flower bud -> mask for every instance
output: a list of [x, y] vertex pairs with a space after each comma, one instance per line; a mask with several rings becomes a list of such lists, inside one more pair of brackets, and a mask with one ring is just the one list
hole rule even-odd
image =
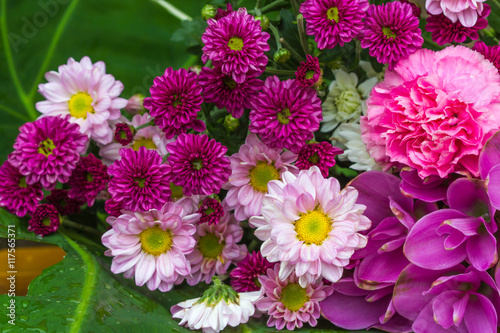
[[206, 4], [202, 9], [201, 11], [201, 15], [204, 20], [207, 20], [215, 17], [217, 13], [217, 11], [216, 7], [210, 4]]
[[227, 114], [224, 120], [224, 126], [229, 132], [233, 132], [237, 130], [239, 126], [239, 119], [235, 118], [230, 114]]
[[280, 63], [284, 63], [290, 59], [291, 55], [290, 51], [288, 49], [282, 48], [275, 52], [274, 57], [273, 57], [275, 62]]
[[128, 103], [125, 109], [128, 113], [135, 115], [136, 114], [142, 114], [146, 111], [144, 107], [143, 106], [144, 95], [140, 94], [136, 94], [129, 98]]
[[255, 19], [260, 21], [261, 22], [260, 25], [263, 31], [265, 31], [269, 28], [270, 24], [270, 21], [268, 17], [264, 15], [257, 15], [259, 16], [255, 16]]

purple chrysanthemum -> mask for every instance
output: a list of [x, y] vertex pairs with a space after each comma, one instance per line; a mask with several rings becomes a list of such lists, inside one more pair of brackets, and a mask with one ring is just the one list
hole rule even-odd
[[480, 41], [479, 41], [474, 44], [474, 45], [472, 49], [480, 53], [488, 60], [493, 63], [500, 73], [500, 45], [492, 46], [487, 46], [484, 42]]
[[236, 265], [237, 267], [230, 272], [230, 280], [232, 288], [237, 292], [248, 292], [260, 290], [261, 286], [258, 278], [262, 275], [266, 275], [267, 269], [274, 267], [274, 264], [270, 263], [267, 259], [262, 257], [260, 251], [250, 253], [240, 262]]
[[123, 202], [123, 209], [134, 211], [146, 211], [150, 209], [159, 209], [170, 199], [170, 166], [166, 164], [162, 164], [162, 158], [156, 151], [150, 150], [141, 146], [137, 152], [132, 149], [124, 149], [120, 150], [121, 160], [115, 161], [114, 164], [108, 167], [108, 174], [113, 177], [109, 182], [108, 189], [114, 200], [118, 202]]
[[68, 182], [68, 184], [71, 188], [68, 193], [70, 198], [79, 198], [86, 201], [89, 207], [93, 205], [96, 197], [99, 192], [105, 189], [109, 179], [106, 166], [92, 154], [89, 155], [80, 159]]
[[151, 97], [144, 98], [143, 106], [150, 111], [150, 115], [155, 117], [155, 124], [159, 126], [165, 133], [166, 138], [170, 139], [179, 134], [187, 131], [187, 129], [192, 128], [196, 131], [200, 132], [205, 130], [205, 124], [201, 121], [197, 119], [197, 114], [201, 109], [201, 105], [203, 101], [201, 94], [201, 87], [197, 83], [197, 75], [182, 68], [178, 70], [174, 70], [170, 67], [165, 70], [164, 75], [156, 77], [153, 84], [150, 89]]
[[366, 14], [369, 4], [367, 0], [307, 0], [300, 6], [300, 12], [303, 14], [307, 24], [306, 31], [308, 35], [314, 36], [319, 49], [334, 48], [337, 44], [341, 46], [355, 38], [359, 34], [363, 27], [363, 20]]
[[405, 3], [410, 5], [412, 8], [413, 15], [417, 17], [418, 18], [420, 18], [421, 12], [421, 11], [420, 7], [416, 4], [407, 0], [398, 0], [402, 3]]
[[229, 158], [224, 156], [227, 151], [227, 148], [215, 140], [210, 140], [207, 135], [181, 134], [176, 141], [167, 145], [167, 149], [170, 154], [168, 157], [168, 162], [172, 168], [172, 173], [173, 183], [178, 186], [182, 186], [184, 194], [188, 196], [195, 194], [208, 195], [219, 192], [222, 185], [226, 183], [231, 173], [230, 162]]
[[321, 102], [314, 89], [302, 89], [297, 85], [296, 80], [281, 81], [275, 76], [270, 76], [266, 80], [262, 91], [254, 101], [253, 108], [250, 113], [250, 119], [251, 123], [248, 129], [253, 133], [259, 134], [263, 143], [272, 148], [286, 148], [296, 153], [298, 153], [305, 144], [305, 140], [311, 140], [315, 131], [319, 129], [319, 124], [322, 119], [322, 113]]
[[131, 143], [134, 137], [129, 125], [125, 123], [118, 123], [115, 128], [114, 135], [114, 140], [119, 143], [123, 146], [125, 146]]
[[73, 199], [68, 196], [68, 190], [60, 189], [53, 189], [50, 195], [46, 197], [47, 202], [55, 207], [59, 213], [59, 214], [64, 216], [78, 213], [80, 211], [80, 207], [84, 202], [77, 198]]
[[0, 207], [4, 207], [4, 208], [20, 217], [22, 217], [34, 211], [39, 201], [43, 199], [43, 192], [41, 186], [37, 183], [30, 185], [26, 184], [26, 177], [21, 174], [9, 161], [5, 161], [0, 167]]
[[320, 67], [318, 58], [310, 55], [306, 55], [307, 60], [301, 63], [296, 72], [296, 77], [298, 85], [302, 87], [312, 87], [321, 84], [322, 75], [322, 71]]
[[217, 20], [211, 19], [207, 21], [208, 26], [202, 37], [202, 41], [205, 45], [203, 49], [202, 61], [207, 62], [210, 58], [215, 66], [220, 67], [224, 74], [232, 75], [233, 80], [238, 83], [242, 83], [249, 77], [259, 76], [264, 70], [268, 60], [264, 52], [271, 50], [267, 42], [270, 36], [267, 32], [263, 32], [259, 20], [255, 20], [252, 15], [247, 14], [246, 8], [241, 8], [237, 11], [231, 12], [226, 16]]
[[87, 136], [80, 133], [79, 125], [68, 121], [69, 117], [55, 117], [48, 116], [39, 119], [31, 123], [27, 123], [20, 127], [20, 132], [14, 144], [15, 151], [9, 155], [9, 160], [12, 165], [17, 168], [22, 175], [26, 176], [26, 183], [30, 185], [40, 182], [44, 188], [51, 189], [54, 187], [56, 182], [66, 183], [71, 175], [72, 171], [76, 166], [81, 154], [86, 149]]
[[112, 198], [105, 201], [105, 205], [104, 208], [106, 212], [110, 215], [115, 217], [119, 217], [122, 214], [123, 206], [124, 208], [123, 201], [117, 202]]
[[219, 200], [213, 198], [207, 197], [201, 203], [201, 205], [198, 211], [201, 215], [199, 223], [207, 223], [210, 225], [219, 223], [220, 219], [224, 216], [225, 212]]
[[243, 114], [245, 108], [250, 108], [253, 100], [257, 95], [263, 84], [262, 80], [250, 77], [241, 83], [237, 83], [233, 80], [231, 75], [223, 74], [220, 67], [215, 67], [212, 69], [204, 67], [198, 77], [198, 81], [203, 89], [203, 97], [205, 102], [210, 103], [214, 103], [220, 109], [225, 107], [230, 114], [236, 118], [240, 118]]
[[335, 156], [343, 153], [342, 149], [333, 146], [327, 142], [317, 142], [315, 143], [308, 144], [303, 147], [298, 155], [296, 166], [301, 170], [306, 170], [315, 165], [318, 166], [324, 178], [329, 176], [329, 169], [335, 165]]
[[408, 3], [395, 2], [391, 2], [380, 5], [370, 5], [365, 22], [365, 27], [360, 38], [362, 48], [368, 48], [370, 56], [376, 57], [378, 62], [388, 64], [391, 71], [400, 58], [405, 58], [422, 47], [423, 41], [419, 27], [419, 19], [413, 15], [412, 7]]
[[36, 209], [29, 221], [28, 231], [31, 231], [38, 235], [43, 236], [53, 233], [57, 230], [60, 224], [60, 216], [57, 210], [53, 205], [47, 204], [39, 204]]
[[431, 32], [432, 40], [439, 45], [442, 45], [453, 42], [460, 43], [464, 42], [468, 37], [473, 40], [478, 40], [479, 36], [478, 31], [487, 27], [488, 23], [486, 17], [491, 13], [491, 7], [484, 3], [484, 9], [481, 15], [479, 15], [475, 24], [471, 27], [464, 27], [459, 21], [453, 22], [443, 14], [435, 15], [431, 15], [426, 19], [427, 23], [425, 29], [430, 32]]

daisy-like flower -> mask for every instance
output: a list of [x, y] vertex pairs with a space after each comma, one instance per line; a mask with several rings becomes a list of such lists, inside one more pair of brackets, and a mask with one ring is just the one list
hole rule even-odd
[[68, 190], [60, 189], [53, 189], [50, 195], [46, 197], [47, 202], [55, 207], [61, 216], [76, 214], [80, 211], [80, 206], [84, 204], [84, 202], [78, 198], [70, 198], [68, 195]]
[[322, 71], [320, 67], [318, 58], [310, 55], [306, 55], [307, 60], [304, 62], [302, 62], [295, 73], [298, 85], [305, 88], [308, 87], [316, 87], [322, 84]]
[[224, 216], [225, 212], [219, 200], [213, 198], [207, 197], [202, 201], [198, 212], [201, 216], [199, 222], [200, 223], [207, 223], [210, 225], [219, 223], [220, 219]]
[[219, 222], [211, 225], [206, 223], [198, 224], [196, 233], [194, 236], [196, 240], [196, 245], [192, 253], [188, 254], [187, 258], [191, 265], [191, 275], [186, 280], [189, 285], [195, 285], [203, 281], [209, 285], [213, 276], [218, 275], [226, 274], [231, 263], [240, 261], [246, 256], [247, 252], [246, 246], [237, 244], [242, 238], [243, 234], [243, 230], [231, 213], [226, 212]]
[[115, 79], [111, 74], [106, 74], [105, 64], [101, 60], [93, 65], [90, 58], [85, 56], [78, 62], [71, 57], [66, 65], [59, 66], [58, 72], [52, 71], [45, 74], [48, 83], [39, 85], [39, 91], [47, 100], [36, 103], [37, 110], [45, 116], [61, 116], [70, 115], [69, 121], [78, 124], [80, 132], [88, 136], [95, 141], [101, 144], [106, 144], [112, 141], [113, 133], [107, 121], [117, 119], [121, 116], [120, 109], [127, 105], [127, 100], [118, 97], [123, 89], [123, 84]]
[[68, 182], [68, 184], [71, 188], [68, 193], [69, 198], [81, 199], [86, 201], [89, 207], [93, 205], [98, 193], [106, 188], [109, 178], [107, 171], [107, 167], [98, 159], [92, 154], [89, 155], [80, 159]]
[[284, 280], [292, 274], [296, 275], [301, 286], [305, 287], [321, 278], [334, 282], [338, 281], [342, 275], [343, 267], [347, 265], [354, 251], [366, 246], [367, 240], [359, 231], [367, 230], [371, 224], [370, 220], [362, 214], [367, 206], [356, 204], [358, 192], [354, 187], [347, 187], [341, 191], [339, 183], [335, 178], [324, 178], [318, 167], [314, 166], [308, 170], [302, 170], [297, 177], [288, 172], [283, 173], [283, 181], [270, 181], [269, 186], [269, 192], [264, 199], [262, 211], [262, 216], [255, 216], [249, 219], [250, 225], [257, 228], [255, 235], [264, 242], [261, 248], [262, 255], [272, 262], [281, 262], [280, 279]]
[[205, 125], [201, 120], [197, 120], [197, 114], [201, 109], [201, 105], [203, 101], [201, 94], [202, 88], [197, 83], [197, 73], [189, 72], [185, 69], [174, 70], [170, 67], [165, 70], [164, 75], [156, 77], [153, 84], [150, 89], [151, 97], [146, 97], [143, 103], [144, 107], [150, 111], [150, 115], [155, 117], [155, 124], [159, 126], [165, 134], [166, 138], [170, 139], [179, 134], [184, 133], [191, 128], [196, 131], [200, 132], [205, 130]]
[[362, 21], [366, 15], [369, 4], [367, 0], [307, 0], [300, 6], [300, 12], [303, 14], [307, 24], [306, 33], [315, 37], [319, 49], [334, 48], [337, 44], [342, 46], [358, 36], [364, 25]]
[[254, 251], [246, 256], [245, 259], [236, 264], [237, 267], [230, 272], [230, 279], [231, 285], [236, 292], [249, 292], [261, 290], [261, 285], [259, 281], [259, 276], [266, 275], [267, 269], [275, 266], [266, 259], [262, 257], [260, 251]]
[[248, 77], [245, 81], [238, 83], [233, 80], [231, 75], [223, 74], [220, 67], [209, 68], [203, 67], [197, 80], [203, 89], [203, 97], [205, 102], [210, 103], [215, 103], [218, 109], [226, 108], [231, 115], [236, 118], [240, 118], [243, 114], [245, 108], [250, 108], [252, 104], [263, 84], [263, 81], [256, 78]]
[[268, 60], [264, 52], [271, 50], [267, 42], [270, 36], [267, 32], [263, 32], [259, 20], [255, 20], [253, 16], [248, 14], [245, 8], [239, 8], [238, 11], [231, 12], [228, 15], [217, 20], [211, 19], [207, 21], [208, 26], [202, 36], [202, 42], [204, 43], [202, 59], [204, 63], [211, 59], [215, 66], [221, 68], [222, 73], [232, 76], [233, 80], [237, 83], [243, 83], [249, 77], [255, 77], [260, 75], [264, 70]]
[[313, 166], [317, 166], [320, 170], [322, 174], [325, 179], [329, 174], [329, 169], [335, 165], [335, 156], [344, 153], [342, 149], [333, 146], [327, 142], [313, 142], [315, 143], [310, 143], [304, 146], [298, 155], [296, 166], [301, 170], [306, 170]]
[[389, 64], [389, 70], [393, 69], [394, 65], [402, 58], [407, 57], [421, 48], [423, 41], [419, 27], [419, 19], [413, 15], [412, 7], [409, 4], [396, 1], [387, 3], [380, 5], [370, 5], [366, 19], [365, 26], [360, 37], [361, 43], [361, 48], [369, 48], [369, 55], [375, 57], [379, 63]]
[[137, 152], [132, 149], [124, 149], [120, 150], [121, 159], [117, 161], [112, 165], [108, 167], [108, 174], [113, 177], [109, 182], [108, 189], [114, 200], [118, 202], [123, 202], [123, 209], [134, 211], [146, 211], [154, 208], [159, 210], [170, 197], [170, 166], [166, 164], [162, 164], [162, 157], [155, 151], [149, 150], [141, 146]]
[[488, 60], [493, 63], [500, 73], [500, 47], [499, 45], [495, 46], [487, 46], [484, 42], [480, 41], [479, 41], [474, 44], [474, 45], [472, 49], [480, 53]]
[[442, 13], [453, 22], [460, 21], [461, 24], [466, 27], [470, 27], [474, 26], [479, 16], [482, 12], [484, 8], [484, 2], [487, 0], [426, 0], [425, 6], [428, 12], [433, 15], [438, 15]]
[[32, 217], [29, 221], [28, 231], [31, 231], [38, 235], [43, 237], [44, 236], [56, 232], [61, 222], [61, 218], [57, 210], [53, 205], [47, 204], [39, 204], [36, 209], [32, 215]]
[[115, 125], [114, 136], [114, 140], [119, 143], [123, 146], [125, 146], [131, 143], [133, 139], [134, 136], [131, 129], [129, 125], [125, 123], [119, 123]]
[[254, 101], [253, 108], [250, 113], [250, 119], [251, 123], [248, 129], [253, 133], [259, 134], [263, 142], [271, 148], [286, 148], [296, 153], [305, 145], [305, 141], [313, 139], [313, 133], [319, 129], [319, 123], [322, 118], [321, 102], [314, 89], [302, 89], [295, 80], [280, 81], [277, 76], [270, 76], [266, 80], [262, 90]]
[[256, 216], [261, 214], [262, 201], [268, 190], [268, 183], [272, 180], [279, 180], [284, 172], [287, 171], [297, 174], [299, 169], [292, 164], [297, 160], [297, 155], [289, 151], [271, 149], [261, 142], [255, 134], [249, 134], [246, 139], [245, 144], [241, 145], [239, 152], [234, 154], [230, 157], [232, 174], [224, 188], [229, 190], [225, 198], [225, 202], [230, 210], [234, 209], [235, 218], [240, 221], [246, 220], [252, 216]]
[[337, 132], [336, 131], [337, 136], [335, 139], [346, 146], [343, 154], [339, 155], [339, 160], [347, 160], [353, 163], [350, 168], [358, 171], [381, 170], [381, 168], [369, 154], [366, 147], [361, 138], [361, 133], [360, 124], [354, 123], [349, 123], [345, 124], [341, 124]]
[[348, 73], [341, 69], [332, 71], [335, 76], [335, 80], [331, 82], [326, 100], [322, 105], [323, 111], [323, 116], [321, 132], [330, 132], [336, 128], [341, 122], [359, 122], [359, 117], [366, 111], [366, 100], [374, 86], [378, 81], [377, 77], [373, 77], [358, 85], [358, 76], [354, 73]]
[[211, 141], [207, 135], [182, 134], [178, 136], [176, 141], [167, 145], [168, 157], [168, 162], [172, 168], [172, 176], [174, 185], [181, 186], [184, 194], [187, 195], [197, 194], [208, 195], [219, 192], [222, 185], [226, 183], [231, 173], [229, 158], [224, 156], [228, 148], [211, 138]]
[[219, 278], [213, 278], [214, 284], [205, 291], [202, 297], [185, 301], [171, 307], [172, 318], [182, 319], [179, 325], [184, 325], [191, 330], [197, 330], [202, 329], [203, 333], [217, 333], [228, 326], [234, 327], [246, 323], [255, 312], [255, 308], [254, 304], [260, 296], [260, 291], [252, 292], [236, 293], [234, 290], [220, 282]]
[[190, 264], [185, 256], [194, 249], [195, 241], [193, 234], [197, 231], [195, 226], [200, 214], [190, 212], [189, 206], [186, 210], [183, 204], [168, 202], [159, 210], [153, 209], [143, 213], [139, 212], [124, 211], [119, 217], [109, 216], [107, 222], [113, 227], [102, 236], [102, 242], [108, 249], [104, 254], [113, 257], [111, 271], [115, 274], [123, 273], [126, 278], [135, 277], [135, 281], [138, 286], [146, 285], [151, 290], [159, 290], [165, 292], [171, 290], [174, 284], [180, 284], [190, 273], [191, 269]]
[[77, 124], [73, 124], [69, 122], [69, 115], [63, 118], [59, 117], [43, 117], [31, 123], [26, 123], [20, 127], [20, 133], [16, 139], [14, 146], [15, 151], [10, 154], [8, 158], [10, 163], [19, 170], [22, 175], [26, 177], [26, 184], [31, 185], [39, 182], [45, 189], [52, 189], [56, 182], [66, 183], [68, 180], [80, 157], [80, 155], [86, 149], [87, 137], [81, 134]]
[[285, 328], [289, 330], [300, 328], [306, 323], [313, 327], [317, 325], [317, 320], [320, 316], [321, 312], [319, 303], [332, 293], [333, 289], [329, 285], [324, 285], [321, 279], [316, 282], [305, 285], [298, 284], [298, 278], [293, 274], [286, 278], [280, 278], [280, 265], [275, 263], [274, 268], [267, 269], [267, 274], [258, 277], [260, 283], [263, 289], [263, 296], [255, 303], [258, 310], [269, 315], [267, 323], [268, 327], [274, 327], [278, 330]]
[[7, 160], [0, 167], [0, 207], [3, 207], [12, 213], [20, 217], [22, 217], [36, 210], [37, 205], [43, 198], [43, 192], [41, 186], [37, 183], [30, 185], [26, 184], [26, 177], [24, 176]]

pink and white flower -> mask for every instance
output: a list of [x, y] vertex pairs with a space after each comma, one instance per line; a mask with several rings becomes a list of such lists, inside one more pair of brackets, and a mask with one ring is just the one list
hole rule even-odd
[[466, 27], [471, 27], [475, 25], [479, 15], [483, 12], [484, 7], [483, 3], [487, 0], [426, 0], [425, 6], [428, 12], [433, 15], [443, 14], [453, 22], [460, 21], [461, 24]]

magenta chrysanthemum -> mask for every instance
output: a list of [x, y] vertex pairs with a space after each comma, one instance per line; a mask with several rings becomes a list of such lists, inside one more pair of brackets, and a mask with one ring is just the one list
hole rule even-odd
[[172, 168], [172, 182], [178, 186], [182, 186], [184, 194], [188, 196], [195, 194], [209, 195], [215, 193], [219, 193], [220, 189], [227, 181], [231, 172], [229, 158], [224, 156], [227, 151], [227, 148], [212, 138], [211, 141], [207, 135], [181, 134], [176, 141], [167, 145], [167, 149], [169, 153], [168, 162]]
[[408, 0], [399, 0], [400, 2], [408, 4], [412, 7], [412, 11], [414, 16], [420, 19], [421, 11], [420, 7], [416, 4]]
[[262, 257], [260, 251], [250, 253], [247, 255], [244, 260], [240, 261], [230, 273], [230, 279], [231, 285], [236, 292], [249, 292], [261, 290], [261, 285], [258, 279], [262, 275], [266, 275], [267, 269], [275, 266], [268, 261], [268, 260]]
[[269, 51], [271, 47], [266, 43], [270, 36], [267, 32], [263, 32], [259, 20], [255, 20], [252, 15], [247, 14], [246, 8], [239, 8], [238, 11], [231, 12], [226, 16], [217, 20], [211, 19], [207, 21], [208, 26], [202, 36], [202, 42], [204, 43], [202, 59], [204, 63], [211, 59], [215, 66], [221, 68], [222, 73], [232, 76], [233, 80], [237, 83], [243, 83], [249, 77], [255, 77], [260, 75], [264, 70], [268, 60], [264, 52]]
[[78, 125], [69, 122], [69, 116], [64, 118], [58, 117], [43, 117], [31, 123], [27, 123], [20, 127], [20, 133], [17, 138], [14, 147], [15, 151], [9, 155], [9, 160], [12, 165], [17, 168], [22, 175], [26, 177], [26, 183], [30, 185], [40, 182], [44, 188], [51, 189], [54, 187], [56, 182], [66, 183], [68, 180], [80, 157], [80, 154], [86, 149], [87, 137], [80, 133]]
[[61, 219], [56, 208], [52, 205], [48, 204], [39, 204], [36, 208], [35, 212], [32, 215], [32, 217], [29, 221], [28, 231], [31, 231], [40, 236], [44, 236], [56, 232], [60, 224]]
[[132, 149], [123, 149], [120, 151], [121, 159], [108, 167], [108, 173], [112, 177], [108, 185], [108, 189], [114, 200], [118, 202], [123, 202], [124, 210], [139, 211], [146, 211], [153, 208], [158, 209], [162, 207], [164, 203], [168, 201], [170, 197], [170, 166], [166, 164], [162, 164], [162, 159], [156, 151], [149, 150], [144, 147], [140, 147], [139, 152]]
[[493, 63], [500, 73], [500, 47], [499, 45], [493, 46], [487, 46], [484, 42], [480, 41], [479, 41], [474, 44], [474, 45], [472, 49], [480, 53], [488, 60]]
[[114, 256], [110, 270], [115, 274], [123, 273], [126, 278], [135, 277], [135, 281], [138, 286], [146, 285], [151, 290], [159, 289], [164, 292], [171, 290], [174, 284], [179, 284], [190, 274], [191, 266], [185, 255], [192, 252], [196, 242], [192, 235], [196, 232], [195, 224], [200, 214], [192, 214], [191, 210], [178, 203], [167, 202], [160, 210], [154, 209], [143, 213], [126, 211], [118, 217], [108, 217], [107, 221], [113, 227], [102, 236], [102, 242], [108, 249], [104, 255]]
[[295, 73], [298, 85], [305, 88], [308, 87], [312, 87], [321, 83], [320, 79], [322, 75], [322, 71], [320, 67], [318, 58], [310, 55], [306, 55], [307, 60], [304, 62], [302, 62]]
[[305, 141], [313, 139], [313, 133], [318, 130], [322, 115], [321, 101], [317, 96], [316, 91], [312, 89], [303, 89], [298, 86], [295, 80], [280, 81], [278, 77], [274, 76], [270, 76], [266, 80], [262, 90], [254, 102], [253, 108], [250, 113], [250, 119], [251, 123], [248, 129], [253, 133], [259, 134], [263, 142], [271, 148], [286, 148], [296, 153], [305, 145]]
[[0, 207], [3, 207], [12, 213], [20, 217], [22, 217], [36, 210], [37, 205], [43, 198], [43, 192], [41, 186], [37, 183], [30, 185], [26, 184], [26, 177], [24, 176], [7, 160], [0, 167]]
[[80, 132], [88, 136], [100, 144], [106, 144], [112, 141], [113, 133], [107, 121], [117, 119], [121, 116], [120, 109], [127, 105], [127, 100], [118, 97], [123, 89], [123, 84], [111, 75], [106, 73], [105, 63], [100, 61], [93, 65], [89, 57], [83, 57], [79, 63], [71, 57], [66, 65], [59, 66], [58, 72], [52, 71], [45, 74], [48, 83], [39, 85], [39, 91], [47, 100], [36, 103], [36, 108], [45, 116], [70, 116], [69, 121], [78, 124]]
[[123, 146], [125, 146], [131, 143], [133, 139], [134, 136], [128, 124], [122, 123], [117, 123], [114, 132], [114, 140], [119, 143]]
[[107, 167], [98, 159], [92, 154], [89, 155], [80, 159], [68, 182], [68, 184], [71, 188], [68, 193], [70, 198], [77, 198], [86, 201], [89, 207], [93, 205], [96, 197], [98, 193], [106, 188], [109, 178], [107, 171]]
[[387, 3], [380, 5], [370, 5], [366, 19], [365, 27], [360, 38], [362, 48], [368, 48], [370, 56], [376, 57], [378, 62], [388, 64], [391, 70], [399, 60], [408, 56], [421, 48], [423, 41], [419, 27], [419, 19], [413, 15], [412, 7], [408, 4], [396, 1]]
[[313, 327], [317, 325], [317, 319], [321, 316], [320, 304], [318, 304], [333, 292], [332, 288], [326, 285], [320, 280], [302, 287], [298, 282], [298, 278], [293, 274], [286, 278], [280, 278], [280, 265], [275, 263], [274, 268], [269, 268], [266, 275], [263, 275], [258, 278], [263, 290], [263, 296], [255, 303], [258, 310], [269, 315], [267, 326], [271, 327], [275, 326], [278, 331], [286, 327], [287, 330], [293, 330], [296, 328], [301, 328], [305, 322]]
[[241, 221], [246, 220], [252, 216], [257, 216], [261, 214], [262, 201], [268, 190], [268, 181], [281, 179], [281, 175], [286, 171], [290, 171], [294, 174], [298, 174], [298, 169], [292, 164], [297, 160], [297, 155], [289, 151], [271, 149], [261, 142], [255, 134], [249, 134], [246, 139], [245, 144], [241, 145], [239, 152], [234, 154], [230, 157], [232, 174], [224, 188], [229, 190], [226, 196], [225, 201], [229, 209], [236, 211], [234, 213], [237, 220]]
[[198, 213], [200, 213], [200, 218], [199, 223], [207, 223], [210, 225], [219, 223], [220, 219], [224, 216], [225, 212], [219, 200], [213, 198], [207, 197], [201, 203]]
[[479, 36], [478, 31], [486, 28], [488, 24], [486, 17], [490, 14], [491, 10], [490, 6], [484, 3], [484, 9], [474, 25], [470, 27], [464, 27], [459, 21], [453, 22], [443, 14], [435, 15], [430, 15], [427, 19], [427, 23], [425, 27], [427, 31], [431, 32], [432, 40], [439, 45], [442, 45], [453, 42], [460, 43], [466, 41], [467, 37], [473, 40], [478, 40]]
[[50, 195], [46, 197], [47, 202], [52, 205], [56, 208], [60, 215], [64, 216], [78, 213], [80, 210], [80, 206], [85, 203], [77, 198], [73, 199], [68, 196], [68, 190], [60, 189], [53, 189]]
[[342, 46], [358, 36], [364, 25], [362, 21], [366, 15], [369, 4], [367, 0], [307, 0], [300, 6], [300, 11], [303, 15], [307, 24], [306, 33], [315, 37], [319, 49], [334, 48], [337, 44]]
[[301, 170], [306, 170], [313, 166], [318, 166], [322, 174], [325, 179], [329, 174], [329, 169], [335, 165], [335, 156], [343, 153], [342, 149], [333, 146], [327, 142], [317, 142], [315, 143], [311, 143], [304, 146], [298, 155], [296, 166]]
[[150, 111], [150, 115], [155, 117], [155, 124], [159, 126], [165, 133], [167, 139], [170, 139], [179, 134], [184, 133], [191, 128], [199, 132], [206, 130], [203, 121], [197, 120], [197, 114], [201, 109], [201, 105], [203, 101], [201, 94], [202, 88], [197, 83], [197, 75], [182, 68], [178, 70], [174, 70], [170, 67], [165, 70], [164, 75], [155, 78], [150, 90], [151, 97], [144, 98], [143, 106]]
[[223, 74], [219, 67], [209, 68], [203, 67], [197, 80], [203, 89], [203, 97], [205, 102], [210, 103], [214, 103], [220, 109], [224, 108], [236, 118], [240, 118], [243, 114], [245, 108], [250, 108], [252, 104], [263, 84], [262, 80], [250, 77], [241, 83], [237, 83], [232, 79], [231, 75]]
[[215, 20], [219, 20], [220, 19], [227, 16], [228, 15], [233, 12], [233, 10], [232, 5], [228, 3], [226, 6], [226, 10], [219, 8], [217, 8], [217, 13], [215, 17], [214, 18]]

